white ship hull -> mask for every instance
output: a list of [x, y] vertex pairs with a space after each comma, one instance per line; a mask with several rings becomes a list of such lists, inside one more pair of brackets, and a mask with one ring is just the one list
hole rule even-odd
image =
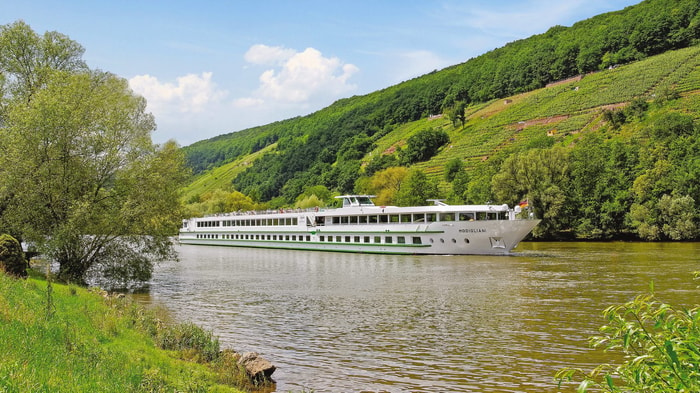
[[533, 219], [515, 219], [517, 211], [511, 210], [506, 206], [474, 205], [451, 206], [442, 204], [433, 206], [411, 207], [382, 207], [366, 204], [348, 204], [344, 208], [315, 211], [270, 212], [251, 214], [230, 214], [185, 220], [180, 231], [179, 241], [183, 244], [345, 252], [395, 254], [480, 254], [491, 255], [508, 254], [540, 221]]

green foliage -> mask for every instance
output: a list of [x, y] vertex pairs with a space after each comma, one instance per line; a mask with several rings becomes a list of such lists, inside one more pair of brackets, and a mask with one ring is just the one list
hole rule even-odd
[[564, 222], [564, 209], [567, 197], [565, 191], [566, 186], [569, 180], [569, 152], [562, 147], [551, 149], [535, 149], [509, 156], [502, 164], [500, 172], [492, 178], [492, 187], [494, 194], [498, 200], [513, 205], [526, 198], [532, 207], [536, 216], [544, 219], [542, 225], [538, 226], [537, 232], [532, 232], [536, 236], [550, 235], [555, 231], [561, 229]]
[[447, 133], [441, 130], [435, 130], [427, 129], [420, 131], [408, 139], [406, 148], [402, 150], [399, 155], [401, 164], [408, 165], [418, 162], [427, 160], [434, 156], [440, 148], [450, 141]]
[[369, 180], [365, 188], [358, 190], [360, 193], [376, 195], [375, 202], [378, 205], [391, 205], [395, 204], [396, 196], [402, 186], [402, 183], [410, 171], [404, 167], [391, 167], [375, 173]]
[[8, 78], [9, 94], [2, 97], [0, 175], [5, 186], [0, 191], [0, 198], [4, 203], [0, 218], [11, 230], [37, 246], [38, 250], [59, 263], [61, 280], [85, 284], [90, 273], [96, 273], [109, 282], [141, 282], [150, 278], [153, 262], [173, 256], [169, 236], [176, 234], [180, 219], [178, 191], [187, 174], [182, 153], [173, 141], [159, 146], [151, 144], [150, 133], [156, 128], [153, 116], [145, 112], [146, 100], [133, 94], [126, 80], [105, 72], [88, 70], [81, 59], [82, 46], [57, 33], [47, 33], [40, 38], [22, 21], [0, 28], [0, 69]]
[[558, 372], [556, 377], [560, 382], [575, 379], [583, 379], [578, 388], [578, 392], [586, 392], [590, 390], [611, 392], [696, 392], [700, 390], [700, 310], [697, 305], [691, 309], [676, 307], [660, 302], [655, 296], [652, 289], [651, 293], [639, 296], [626, 304], [608, 307], [603, 313], [607, 324], [600, 328], [601, 336], [591, 338], [592, 346], [611, 351], [618, 351], [624, 353], [626, 361], [618, 366], [605, 364], [597, 367], [588, 374], [579, 369], [565, 369]]
[[20, 244], [15, 238], [8, 234], [0, 234], [0, 271], [3, 271], [8, 274], [19, 277], [27, 277], [27, 272], [28, 264], [27, 262]]
[[[700, 46], [671, 51], [666, 49], [687, 47], [697, 40], [699, 3], [692, 1], [651, 0], [618, 12], [601, 15], [568, 27], [557, 26], [542, 34], [518, 41], [461, 64], [371, 94], [344, 99], [314, 114], [212, 139], [216, 146], [247, 144], [258, 135], [277, 135], [276, 142], [254, 155], [239, 156], [229, 163], [248, 167], [245, 173], [225, 175], [214, 170], [197, 180], [219, 185], [232, 178], [235, 187], [261, 201], [274, 200], [274, 205], [292, 205], [306, 189], [320, 184], [335, 193], [359, 192], [379, 195], [380, 204], [394, 203], [404, 177], [378, 173], [401, 164], [421, 171], [451, 203], [516, 203], [528, 197], [536, 215], [544, 220], [534, 234], [544, 237], [672, 239], [690, 240], [699, 238], [692, 228], [699, 226], [697, 212], [700, 207], [700, 151], [697, 126], [700, 110]], [[408, 162], [419, 144], [408, 141], [426, 129], [447, 134], [450, 145], [434, 150], [428, 160]], [[660, 210], [679, 211], [678, 206], [687, 206], [689, 213], [677, 222], [669, 222]], [[451, 166], [459, 161], [465, 166], [461, 173]], [[526, 191], [518, 182], [529, 185], [534, 192]], [[201, 141], [196, 147], [203, 150], [208, 141]], [[376, 184], [383, 176], [386, 186]], [[671, 199], [658, 203], [665, 194]]]
[[212, 333], [190, 322], [185, 322], [167, 326], [159, 330], [156, 337], [156, 342], [159, 347], [167, 350], [188, 351], [190, 358], [202, 362], [208, 362], [216, 359], [219, 355], [220, 347], [218, 339], [213, 337]]
[[455, 177], [464, 170], [464, 165], [461, 159], [455, 158], [446, 163], [444, 171], [444, 176], [446, 181], [450, 182], [454, 181]]
[[[200, 329], [178, 327], [163, 309], [143, 307], [127, 297], [113, 296], [77, 287], [51, 283], [51, 318], [47, 318], [47, 283], [36, 279], [15, 280], [0, 274], [0, 354], [0, 390], [11, 392], [40, 391], [105, 392], [179, 391], [197, 392], [202, 391], [241, 392], [233, 386], [240, 386], [230, 375], [237, 372], [237, 368], [218, 363], [218, 358], [212, 362], [205, 362], [206, 354], [213, 354], [216, 343], [214, 338], [209, 344], [205, 340], [210, 334]], [[183, 337], [181, 349], [160, 350], [154, 341], [166, 331], [187, 331], [173, 336]], [[202, 361], [197, 363], [188, 360]]]
[[410, 171], [402, 182], [398, 191], [395, 197], [395, 203], [399, 206], [419, 206], [428, 204], [427, 199], [435, 199], [439, 197], [439, 193], [435, 184], [428, 179], [423, 171], [416, 169]]

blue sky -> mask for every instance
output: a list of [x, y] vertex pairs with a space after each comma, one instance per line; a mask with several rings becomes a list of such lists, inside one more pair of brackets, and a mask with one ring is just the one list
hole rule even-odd
[[38, 33], [57, 31], [80, 43], [86, 49], [84, 58], [91, 68], [108, 71], [127, 79], [135, 92], [147, 98], [149, 110], [155, 115], [158, 127], [152, 138], [157, 144], [173, 138], [183, 146], [203, 139], [316, 111], [341, 98], [369, 93], [434, 70], [462, 62], [512, 41], [544, 32], [553, 25], [569, 26], [575, 22], [602, 13], [622, 9], [641, 0], [507, 0], [503, 1], [441, 0], [391, 0], [317, 1], [313, 0], [203, 1], [96, 1], [0, 0], [0, 25], [22, 19]]

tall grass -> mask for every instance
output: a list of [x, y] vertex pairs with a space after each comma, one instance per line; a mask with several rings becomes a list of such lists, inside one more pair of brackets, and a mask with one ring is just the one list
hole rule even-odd
[[222, 370], [216, 361], [219, 356], [219, 343], [211, 334], [192, 324], [174, 324], [162, 309], [148, 309], [134, 303], [129, 298], [109, 297], [82, 288], [51, 283], [35, 278], [19, 280], [0, 274], [0, 374], [0, 392], [163, 392], [167, 391], [200, 392], [214, 391], [225, 392], [241, 392], [236, 388], [225, 385], [235, 382], [229, 375], [239, 373], [234, 364], [227, 370]]

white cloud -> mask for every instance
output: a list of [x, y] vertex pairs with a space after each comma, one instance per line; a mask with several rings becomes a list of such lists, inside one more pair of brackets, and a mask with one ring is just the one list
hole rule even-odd
[[[214, 73], [189, 74], [178, 77], [173, 81], [163, 81], [152, 75], [139, 75], [130, 79], [129, 83], [134, 92], [145, 97], [148, 104], [147, 110], [155, 114], [158, 130], [153, 134], [154, 141], [160, 142], [166, 134], [184, 145], [213, 136], [304, 114], [325, 107], [357, 87], [349, 81], [359, 70], [355, 65], [344, 63], [336, 57], [324, 57], [321, 52], [311, 47], [301, 52], [292, 49], [262, 45], [254, 45], [245, 53], [244, 58], [248, 64], [247, 71], [259, 72], [258, 83], [251, 86], [238, 97], [231, 98], [227, 90], [219, 87], [214, 81]], [[241, 89], [245, 85], [234, 78], [229, 83], [231, 89]], [[218, 77], [224, 79], [231, 76], [224, 75]]]
[[204, 111], [208, 105], [219, 102], [227, 96], [228, 92], [220, 89], [212, 82], [212, 72], [204, 72], [200, 75], [190, 74], [176, 78], [176, 83], [160, 82], [156, 77], [149, 75], [137, 75], [129, 80], [130, 87], [137, 93], [145, 97], [149, 108], [155, 115], [174, 112], [185, 113], [198, 113]]
[[266, 65], [280, 65], [296, 54], [296, 50], [279, 47], [272, 47], [262, 44], [256, 44], [249, 49], [244, 56], [244, 59], [251, 64]]
[[307, 48], [302, 53], [280, 47], [270, 47], [263, 45], [254, 45], [246, 54], [245, 59], [251, 63], [255, 64], [276, 65], [277, 66], [266, 70], [259, 76], [260, 85], [251, 97], [246, 98], [241, 102], [248, 103], [253, 102], [269, 104], [271, 102], [285, 103], [308, 104], [337, 97], [356, 89], [356, 85], [349, 83], [349, 79], [360, 69], [352, 64], [344, 64], [336, 57], [324, 57], [321, 52], [313, 48]]

